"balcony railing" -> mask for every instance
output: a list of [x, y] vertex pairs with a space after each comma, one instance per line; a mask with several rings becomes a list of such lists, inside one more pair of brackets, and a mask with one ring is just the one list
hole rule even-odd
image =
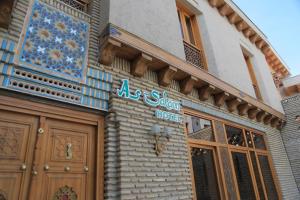
[[186, 61], [192, 64], [197, 67], [202, 69], [206, 69], [205, 64], [205, 58], [204, 53], [203, 51], [188, 43], [184, 41], [184, 48], [186, 59]]
[[85, 4], [75, 0], [59, 0], [70, 6], [74, 8], [83, 12], [86, 12], [87, 10], [87, 4]]

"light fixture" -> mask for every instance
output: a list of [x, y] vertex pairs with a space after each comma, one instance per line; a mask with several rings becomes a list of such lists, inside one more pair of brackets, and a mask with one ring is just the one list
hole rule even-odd
[[[155, 124], [151, 127], [150, 135], [151, 133], [155, 138], [155, 148], [154, 148], [157, 155], [158, 157], [165, 149], [166, 144], [170, 141], [171, 136], [172, 132], [172, 129], [168, 127], [165, 127], [162, 129], [161, 128], [159, 125]], [[160, 130], [164, 130], [162, 131]]]

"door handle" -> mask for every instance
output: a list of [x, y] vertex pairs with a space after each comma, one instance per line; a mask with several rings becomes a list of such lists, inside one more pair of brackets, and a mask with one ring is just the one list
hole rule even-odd
[[28, 168], [27, 167], [25, 163], [23, 163], [20, 167], [21, 170], [24, 171]]
[[47, 171], [50, 169], [49, 165], [47, 164], [44, 166], [44, 170]]

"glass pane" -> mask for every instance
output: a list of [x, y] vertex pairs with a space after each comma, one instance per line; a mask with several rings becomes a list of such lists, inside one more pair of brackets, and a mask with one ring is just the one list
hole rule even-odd
[[253, 139], [255, 146], [255, 148], [262, 149], [264, 149], [265, 151], [266, 148], [263, 136], [264, 135], [253, 133]]
[[242, 129], [237, 128], [226, 125], [225, 127], [226, 129], [227, 138], [228, 144], [229, 144], [237, 146], [245, 146], [245, 142], [244, 140], [243, 133]]
[[259, 171], [257, 164], [255, 153], [253, 151], [249, 154], [251, 155], [251, 159], [252, 163], [255, 176], [257, 186], [259, 193], [259, 195], [261, 200], [265, 200], [264, 192], [263, 190], [262, 183], [260, 178]]
[[263, 177], [265, 185], [268, 198], [269, 199], [275, 200], [279, 199], [277, 193], [277, 192], [273, 178], [269, 163], [268, 158], [267, 156], [260, 155], [258, 156], [261, 169], [261, 170]]
[[193, 139], [197, 139], [209, 141], [214, 141], [214, 136], [213, 132], [212, 123], [210, 120], [208, 120], [193, 116], [186, 116], [187, 128], [188, 133], [188, 137]]
[[252, 143], [250, 131], [246, 131], [248, 130], [245, 131], [246, 135], [247, 144], [249, 148], [253, 148], [253, 144]]
[[181, 20], [180, 13], [181, 12], [177, 11], [180, 25], [180, 30], [182, 38], [184, 37], [183, 34], [182, 24]]
[[238, 185], [240, 196], [241, 200], [251, 200], [256, 199], [252, 183], [251, 175], [250, 174], [249, 167], [246, 155], [245, 153], [232, 152], [232, 156], [235, 170], [236, 178]]
[[194, 148], [192, 148], [192, 161], [196, 191], [197, 199], [206, 200], [216, 200], [220, 199], [219, 191], [215, 166], [213, 155], [213, 151], [208, 149]]
[[187, 29], [189, 36], [190, 43], [195, 44], [195, 42], [192, 29], [192, 25], [190, 17], [186, 16], [185, 17], [185, 18]]

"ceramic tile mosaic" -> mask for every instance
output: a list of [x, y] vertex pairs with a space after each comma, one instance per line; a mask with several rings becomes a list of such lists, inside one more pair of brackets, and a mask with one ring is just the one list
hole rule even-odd
[[18, 61], [22, 66], [34, 68], [46, 72], [54, 72], [54, 75], [60, 74], [60, 76], [78, 79], [81, 79], [85, 76], [84, 71], [87, 64], [88, 35], [89, 29], [89, 23], [74, 18], [62, 12], [43, 3], [35, 1], [33, 4], [28, 23], [26, 27], [25, 37], [20, 48], [20, 54]]

